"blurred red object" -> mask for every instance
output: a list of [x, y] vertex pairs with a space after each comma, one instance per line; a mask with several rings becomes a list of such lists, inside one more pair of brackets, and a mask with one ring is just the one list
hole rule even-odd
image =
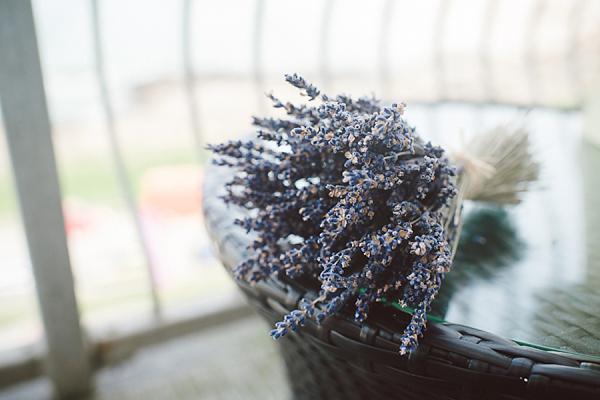
[[93, 207], [78, 198], [66, 198], [63, 202], [63, 216], [67, 235], [71, 235], [76, 232], [85, 231], [91, 228], [93, 224]]
[[203, 180], [203, 168], [196, 165], [179, 165], [175, 166], [163, 166], [150, 169], [142, 176], [141, 183], [141, 203], [142, 209], [146, 212], [165, 216], [178, 215], [200, 214], [201, 198], [201, 188]]

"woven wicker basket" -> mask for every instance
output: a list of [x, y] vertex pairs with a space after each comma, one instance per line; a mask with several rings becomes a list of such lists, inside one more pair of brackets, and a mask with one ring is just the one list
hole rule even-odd
[[[392, 307], [382, 305], [372, 309], [365, 323], [357, 324], [349, 314], [327, 318], [321, 326], [308, 319], [307, 325], [277, 341], [285, 363], [294, 399], [566, 399], [600, 399], [600, 360], [596, 358], [542, 350], [521, 345], [487, 332], [456, 324], [428, 322], [428, 328], [416, 351], [406, 357], [398, 354], [399, 339], [411, 316]], [[245, 232], [232, 224], [232, 215], [236, 212], [225, 205], [218, 196], [231, 173], [227, 169], [210, 166], [207, 171], [203, 194], [203, 210], [206, 224], [217, 254], [229, 271], [246, 256], [246, 246], [251, 240]], [[284, 315], [297, 308], [301, 297], [314, 298], [316, 293], [303, 287], [300, 282], [272, 280], [251, 286], [243, 282], [237, 282], [255, 309], [271, 324], [283, 319]]]

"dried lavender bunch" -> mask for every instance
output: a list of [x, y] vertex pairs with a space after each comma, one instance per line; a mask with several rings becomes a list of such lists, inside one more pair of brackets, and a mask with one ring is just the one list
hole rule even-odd
[[441, 148], [424, 142], [403, 119], [405, 103], [382, 108], [374, 98], [361, 98], [355, 101], [343, 94], [331, 99], [298, 75], [286, 75], [286, 80], [312, 100], [321, 99], [316, 106], [285, 104], [270, 94], [275, 107], [284, 109], [289, 117], [282, 119], [255, 118], [254, 124], [260, 127], [257, 141], [236, 141], [209, 147], [221, 157], [214, 163], [236, 167], [240, 172], [227, 186], [225, 201], [255, 211], [255, 215], [235, 222], [247, 230], [258, 232], [258, 238], [250, 247], [255, 251], [233, 271], [235, 277], [252, 283], [283, 274], [293, 278], [311, 279], [319, 290], [318, 299], [301, 299], [299, 310], [291, 311], [270, 333], [276, 339], [304, 324], [307, 318], [315, 318], [318, 324], [346, 306], [352, 308], [357, 322], [365, 321], [372, 304], [383, 299], [413, 308], [411, 321], [404, 332], [399, 350], [401, 355], [414, 350], [426, 324], [426, 313], [452, 263], [452, 252], [460, 210], [455, 183], [456, 169], [450, 165]]

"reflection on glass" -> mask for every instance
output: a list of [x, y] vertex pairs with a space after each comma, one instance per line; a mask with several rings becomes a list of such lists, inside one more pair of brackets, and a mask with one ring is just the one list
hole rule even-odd
[[[600, 149], [583, 141], [577, 152], [565, 149], [560, 157], [549, 157], [545, 160], [546, 176], [539, 190], [528, 193], [524, 202], [517, 206], [506, 209], [475, 206], [467, 213], [463, 230], [452, 270], [446, 277], [430, 314], [451, 322], [475, 327], [515, 340], [539, 346], [600, 357], [600, 258], [598, 237], [600, 230]], [[557, 173], [559, 169], [571, 166], [564, 176]]]
[[431, 315], [441, 318], [445, 317], [452, 295], [458, 290], [478, 281], [491, 279], [498, 272], [518, 260], [522, 253], [523, 243], [518, 239], [515, 229], [510, 219], [509, 214], [505, 209], [493, 206], [479, 206], [466, 215], [459, 243], [451, 272], [445, 278], [436, 300], [432, 305]]

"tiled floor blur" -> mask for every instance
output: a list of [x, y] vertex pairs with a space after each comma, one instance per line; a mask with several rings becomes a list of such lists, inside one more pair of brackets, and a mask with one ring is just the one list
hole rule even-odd
[[[165, 400], [174, 399], [244, 399], [279, 400], [289, 398], [282, 362], [278, 357], [275, 344], [268, 334], [269, 327], [257, 317], [249, 317], [242, 320], [216, 327], [197, 334], [189, 335], [143, 349], [126, 361], [118, 365], [101, 369], [96, 374], [96, 394], [89, 400], [148, 399]], [[51, 400], [50, 382], [41, 378], [0, 391], [0, 400]]]

